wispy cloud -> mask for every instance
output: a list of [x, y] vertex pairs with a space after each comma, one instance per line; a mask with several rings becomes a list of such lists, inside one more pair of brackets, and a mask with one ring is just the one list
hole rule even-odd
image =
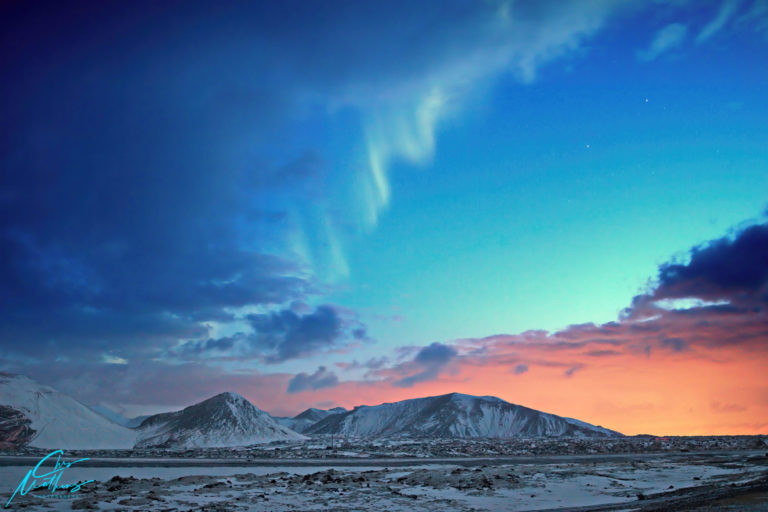
[[701, 43], [706, 41], [722, 30], [730, 21], [733, 17], [742, 3], [742, 0], [723, 0], [715, 17], [701, 29], [696, 38], [696, 43]]
[[654, 36], [648, 48], [637, 52], [638, 59], [642, 61], [651, 61], [663, 54], [679, 47], [682, 45], [686, 37], [688, 29], [685, 25], [678, 23], [672, 23], [660, 29]]
[[471, 100], [472, 93], [500, 74], [511, 71], [524, 83], [535, 81], [539, 67], [577, 51], [585, 40], [596, 33], [610, 16], [620, 11], [632, 2], [540, 2], [529, 4], [502, 1], [497, 3], [477, 3], [462, 7], [446, 7], [446, 15], [435, 18], [429, 13], [411, 7], [409, 30], [418, 30], [417, 44], [409, 50], [407, 60], [419, 62], [418, 72], [394, 73], [380, 83], [352, 84], [337, 101], [339, 105], [351, 104], [363, 111], [368, 166], [365, 175], [359, 181], [359, 195], [367, 225], [375, 226], [381, 213], [388, 205], [391, 193], [390, 178], [392, 164], [398, 161], [419, 165], [430, 161], [437, 145], [437, 127], [442, 120]]

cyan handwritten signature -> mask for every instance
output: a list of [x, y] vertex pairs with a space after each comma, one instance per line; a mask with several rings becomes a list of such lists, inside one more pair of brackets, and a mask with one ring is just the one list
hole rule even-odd
[[[69, 468], [73, 465], [90, 459], [84, 458], [69, 462], [62, 459], [63, 455], [63, 450], [54, 450], [40, 460], [35, 467], [26, 474], [6, 504], [5, 508], [9, 507], [12, 501], [17, 494], [23, 496], [32, 491], [44, 488], [48, 488], [52, 496], [58, 489], [74, 493], [78, 492], [83, 485], [95, 481], [91, 480], [74, 484], [61, 484], [60, 479], [65, 469]], [[52, 470], [43, 473], [46, 469], [41, 468], [45, 462], [55, 456], [56, 458], [55, 464]]]

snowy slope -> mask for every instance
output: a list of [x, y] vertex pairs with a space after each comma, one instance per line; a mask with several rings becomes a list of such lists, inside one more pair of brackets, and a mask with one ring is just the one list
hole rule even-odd
[[144, 415], [131, 418], [127, 418], [124, 426], [132, 429], [136, 428], [141, 425], [142, 422], [151, 416], [149, 415]]
[[280, 425], [269, 415], [256, 407], [243, 397], [234, 393], [222, 393], [209, 399], [176, 412], [153, 415], [143, 421], [137, 429], [139, 434], [136, 446], [140, 448], [152, 447], [173, 448], [218, 447], [245, 446], [253, 444], [284, 440], [300, 440], [306, 438], [290, 429]]
[[509, 403], [495, 397], [480, 397], [454, 393], [446, 395], [415, 399], [375, 406], [360, 406], [349, 412], [326, 417], [306, 430], [307, 434], [334, 434], [367, 437], [392, 436], [449, 437], [493, 437], [502, 438], [518, 436], [553, 436], [598, 437], [621, 434], [609, 430]]
[[614, 436], [618, 434], [617, 432], [607, 429], [601, 426], [592, 425], [583, 421], [572, 418], [568, 418], [564, 417], [563, 419], [569, 423], [578, 426], [582, 427], [589, 428], [602, 432], [607, 436]]
[[34, 447], [64, 449], [132, 448], [136, 437], [135, 432], [112, 422], [70, 397], [21, 375], [0, 373], [0, 414], [3, 420], [0, 429], [0, 447], [8, 448], [27, 444]]
[[345, 408], [337, 407], [336, 408], [325, 410], [314, 408], [310, 408], [293, 417], [273, 417], [280, 424], [298, 432], [302, 433], [316, 423], [330, 415], [347, 412]]
[[88, 407], [92, 410], [100, 414], [112, 422], [125, 427], [134, 428], [140, 425], [145, 419], [149, 417], [148, 415], [135, 417], [136, 418], [128, 418], [114, 411], [108, 407], [103, 405], [89, 405]]

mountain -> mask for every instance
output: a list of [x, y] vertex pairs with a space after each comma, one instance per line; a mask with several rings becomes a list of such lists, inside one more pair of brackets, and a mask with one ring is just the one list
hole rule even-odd
[[144, 415], [131, 418], [125, 418], [124, 426], [133, 429], [138, 427], [146, 419], [150, 417], [150, 415]]
[[90, 405], [89, 408], [94, 411], [100, 414], [112, 422], [125, 427], [132, 428], [138, 427], [149, 415], [140, 416], [132, 418], [128, 418], [103, 405]]
[[159, 447], [164, 448], [222, 447], [240, 446], [284, 440], [299, 440], [307, 438], [290, 429], [278, 424], [271, 416], [256, 407], [243, 397], [235, 393], [223, 393], [176, 412], [156, 414], [146, 419], [137, 427], [138, 435], [137, 448]]
[[47, 386], [42, 385], [24, 376], [5, 373], [0, 373], [0, 449], [10, 449], [26, 446], [55, 449], [79, 449], [132, 448], [136, 437], [135, 432], [110, 421], [78, 401]]
[[336, 408], [325, 410], [314, 408], [310, 408], [293, 417], [275, 417], [274, 419], [280, 424], [298, 432], [302, 433], [316, 423], [330, 415], [347, 412], [345, 408], [337, 407]]
[[563, 417], [564, 420], [576, 426], [591, 429], [596, 431], [601, 432], [607, 436], [623, 436], [623, 434], [605, 428], [601, 426], [595, 426], [577, 419]]
[[448, 438], [453, 437], [467, 438], [478, 437], [504, 438], [519, 436], [548, 436], [591, 437], [620, 436], [620, 433], [585, 423], [509, 403], [495, 397], [485, 396], [480, 397], [455, 393], [446, 395], [408, 400], [374, 406], [359, 406], [348, 412], [328, 416], [305, 430], [305, 434], [336, 434], [349, 436], [370, 437], [400, 436]]

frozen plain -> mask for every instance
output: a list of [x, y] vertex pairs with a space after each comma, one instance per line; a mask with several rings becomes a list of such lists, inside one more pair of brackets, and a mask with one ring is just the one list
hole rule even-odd
[[[92, 459], [66, 469], [61, 482], [95, 480], [70, 499], [48, 499], [30, 496], [16, 497], [9, 508], [23, 510], [164, 510], [363, 511], [367, 510], [422, 511], [663, 510], [768, 510], [768, 448], [760, 437], [655, 439], [629, 438], [621, 440], [540, 439], [506, 440], [411, 440], [366, 444], [349, 440], [330, 451], [322, 440], [302, 443], [285, 443], [235, 450], [205, 450], [159, 453], [109, 450], [67, 453], [69, 461], [86, 456]], [[0, 457], [0, 488], [5, 502], [29, 469], [40, 459], [42, 451], [24, 450]]]

